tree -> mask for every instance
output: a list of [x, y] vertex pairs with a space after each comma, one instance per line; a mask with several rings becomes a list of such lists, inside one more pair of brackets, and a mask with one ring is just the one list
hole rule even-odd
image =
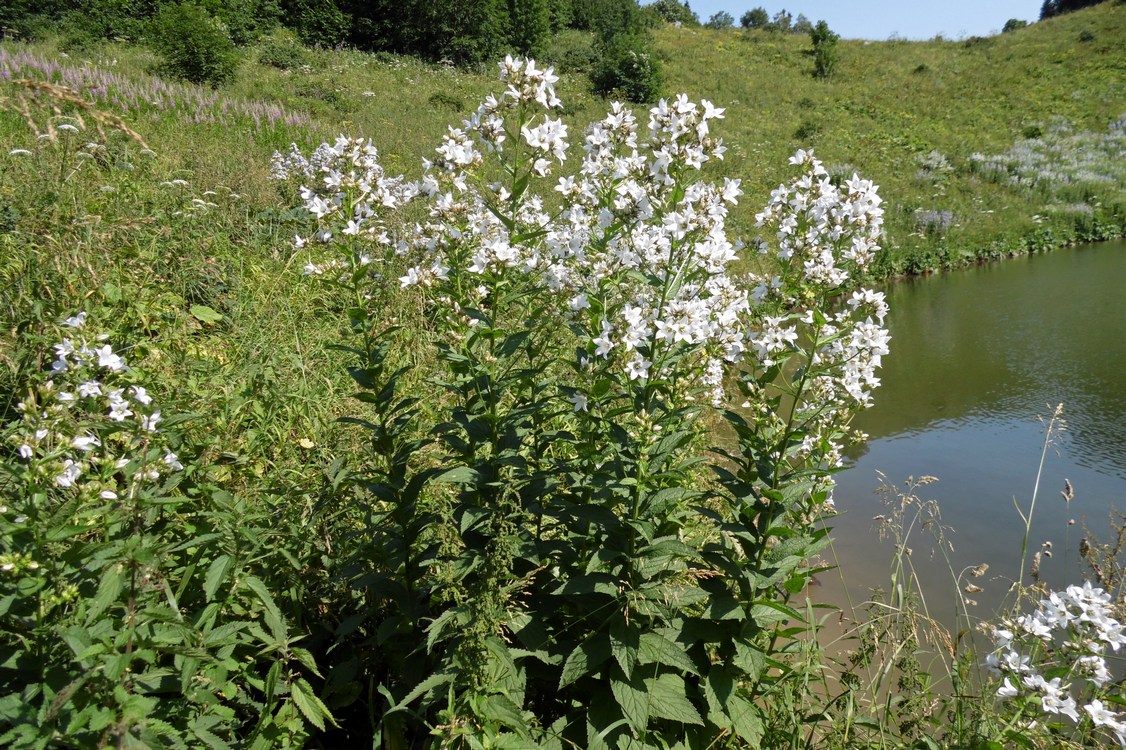
[[734, 18], [728, 13], [723, 10], [712, 15], [705, 26], [712, 29], [728, 29], [733, 27], [734, 23]]
[[828, 23], [821, 19], [809, 34], [813, 45], [814, 67], [814, 73], [815, 77], [824, 79], [830, 77], [836, 66], [838, 57], [837, 44], [840, 36], [829, 29]]
[[682, 3], [678, 0], [656, 0], [645, 7], [645, 10], [658, 16], [664, 21], [670, 23], [678, 23], [689, 26], [699, 25], [699, 19], [690, 8], [686, 2]]
[[1040, 16], [1040, 20], [1072, 12], [1084, 8], [1099, 4], [1102, 0], [1045, 0], [1042, 6]]
[[799, 14], [795, 20], [792, 29], [792, 33], [797, 34], [809, 34], [813, 29], [813, 23], [803, 14]]
[[550, 35], [552, 27], [551, 13], [548, 0], [508, 0], [509, 42], [511, 47], [522, 55], [535, 57], [542, 53]]
[[767, 11], [761, 7], [757, 7], [744, 13], [740, 20], [742, 27], [749, 29], [763, 29], [767, 27], [770, 21]]
[[778, 31], [784, 33], [789, 33], [792, 25], [792, 15], [784, 9], [776, 13], [771, 23], [772, 30]]
[[1002, 29], [1002, 33], [1008, 33], [1028, 26], [1029, 25], [1027, 21], [1020, 19], [1012, 18], [1007, 21]]

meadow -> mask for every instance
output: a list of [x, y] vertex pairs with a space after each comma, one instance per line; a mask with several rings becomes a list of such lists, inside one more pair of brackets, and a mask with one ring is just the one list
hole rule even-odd
[[[807, 637], [828, 616], [805, 598], [827, 538], [821, 526], [851, 414], [876, 397], [886, 307], [873, 281], [1124, 234], [1125, 7], [1107, 4], [988, 39], [844, 43], [834, 78], [814, 80], [805, 39], [755, 32], [663, 28], [656, 33], [670, 98], [656, 107], [611, 108], [578, 73], [518, 63], [475, 72], [389, 55], [301, 48], [279, 35], [249, 51], [234, 81], [216, 90], [157, 78], [153, 53], [114, 42], [71, 49], [64, 40], [0, 44], [0, 424], [4, 425], [0, 511], [0, 744], [16, 747], [1057, 747], [1126, 742], [1125, 700], [1104, 659], [1124, 641], [1119, 594], [1081, 585], [1051, 593], [1014, 571], [1017, 593], [978, 652], [951, 643], [945, 674], [924, 674], [908, 656], [925, 647], [910, 620], [874, 615], [856, 630], [852, 670], [831, 662]], [[911, 599], [899, 590], [894, 612], [910, 613]], [[568, 35], [547, 56], [564, 62]]]

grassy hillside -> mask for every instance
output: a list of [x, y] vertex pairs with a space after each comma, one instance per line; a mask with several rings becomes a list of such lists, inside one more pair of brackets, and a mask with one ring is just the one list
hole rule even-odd
[[[1044, 21], [1013, 33], [961, 41], [841, 41], [839, 67], [831, 81], [814, 80], [808, 40], [761, 32], [666, 29], [658, 34], [671, 90], [684, 90], [729, 108], [725, 133], [732, 145], [728, 168], [747, 177], [756, 195], [777, 183], [783, 157], [797, 146], [813, 147], [826, 164], [853, 167], [879, 183], [890, 206], [889, 227], [896, 268], [920, 269], [1015, 249], [1044, 225], [1034, 216], [1051, 217], [1058, 237], [1064, 237], [1085, 202], [1121, 230], [1125, 197], [1121, 167], [1115, 184], [1072, 184], [1060, 189], [1015, 190], [973, 170], [972, 155], [1007, 153], [1017, 141], [1048, 133], [1057, 118], [1077, 130], [1105, 135], [1126, 113], [1126, 6], [1106, 2], [1096, 8]], [[950, 228], [919, 238], [915, 210], [952, 213]], [[1122, 131], [1104, 153], [1104, 169], [1112, 171], [1123, 161]], [[950, 169], [926, 170], [924, 162], [932, 151], [943, 157]]]

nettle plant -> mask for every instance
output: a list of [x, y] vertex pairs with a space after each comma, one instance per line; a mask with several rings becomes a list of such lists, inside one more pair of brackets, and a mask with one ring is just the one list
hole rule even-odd
[[[832, 479], [850, 416], [867, 403], [887, 341], [882, 294], [852, 289], [875, 253], [883, 216], [874, 184], [854, 176], [837, 188], [811, 153], [799, 152], [790, 160], [798, 174], [776, 190], [758, 219], [770, 240], [759, 245], [769, 275], [732, 272], [740, 248], [726, 236], [726, 213], [741, 194], [738, 180], [706, 181], [700, 169], [725, 151], [710, 130], [724, 110], [680, 96], [650, 109], [647, 124], [620, 104], [586, 129], [579, 160], [570, 159], [569, 127], [551, 114], [559, 107], [552, 72], [511, 57], [500, 65], [505, 88], [449, 133], [417, 182], [384, 175], [370, 142], [342, 138], [304, 158], [297, 149], [275, 158], [275, 175], [303, 178], [303, 204], [316, 222], [315, 235], [297, 241], [307, 255], [306, 273], [340, 286], [348, 301], [357, 381], [374, 454], [362, 484], [371, 502], [368, 521], [350, 553], [361, 614], [340, 623], [335, 635], [350, 645], [340, 671], [356, 678], [325, 701], [340, 706], [365, 694], [377, 733], [396, 746], [436, 744], [472, 747], [702, 747], [771, 743], [808, 731], [800, 709], [783, 728], [774, 701], [796, 682], [796, 638], [808, 626], [787, 601], [806, 587], [825, 536], [813, 522], [831, 503]], [[434, 348], [422, 361], [439, 397], [431, 405], [398, 393], [404, 370], [391, 368], [397, 332], [373, 312], [397, 275], [402, 292], [425, 302]], [[732, 438], [708, 450], [725, 420]]]

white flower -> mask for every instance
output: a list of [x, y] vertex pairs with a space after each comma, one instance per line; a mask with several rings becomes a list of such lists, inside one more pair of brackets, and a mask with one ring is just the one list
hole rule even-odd
[[183, 466], [175, 453], [168, 451], [162, 460], [170, 468], [175, 471], [183, 470]]
[[568, 396], [568, 400], [573, 406], [576, 412], [582, 411], [584, 412], [588, 411], [589, 403], [587, 396], [580, 392], [576, 391], [572, 395]]
[[98, 365], [112, 371], [122, 371], [126, 369], [125, 360], [115, 353], [110, 345], [105, 345], [92, 352], [98, 356]]
[[156, 411], [150, 415], [141, 415], [141, 426], [143, 430], [150, 432], [157, 432], [157, 423], [162, 420], [160, 411]]
[[82, 466], [69, 459], [64, 460], [64, 468], [62, 473], [56, 477], [55, 481], [60, 486], [66, 488], [72, 487], [79, 478], [82, 471]]
[[63, 325], [73, 328], [79, 328], [84, 327], [87, 314], [84, 310], [76, 315], [68, 318], [63, 322]]
[[88, 434], [83, 436], [77, 436], [72, 439], [72, 446], [79, 450], [88, 452], [93, 450], [93, 448], [101, 445], [100, 440], [92, 435]]

